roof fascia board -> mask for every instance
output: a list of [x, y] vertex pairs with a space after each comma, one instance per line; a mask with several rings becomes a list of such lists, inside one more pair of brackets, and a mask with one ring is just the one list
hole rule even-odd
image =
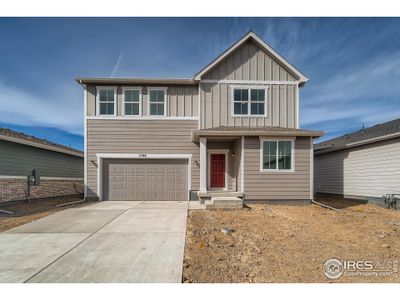
[[167, 85], [196, 85], [199, 83], [191, 78], [183, 79], [178, 78], [174, 79], [152, 78], [145, 79], [147, 78], [76, 78], [75, 80], [79, 85], [86, 84], [96, 84], [100, 85], [107, 84], [134, 84], [138, 85], [142, 84]]

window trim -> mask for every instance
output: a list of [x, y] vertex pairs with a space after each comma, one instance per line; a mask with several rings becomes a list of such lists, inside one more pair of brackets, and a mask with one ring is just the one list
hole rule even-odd
[[[130, 118], [134, 118], [141, 117], [142, 115], [142, 100], [143, 102], [142, 93], [142, 87], [131, 87], [127, 86], [129, 87], [121, 87], [122, 91], [122, 116], [125, 117]], [[125, 91], [127, 91], [128, 90], [135, 90], [139, 91], [139, 114], [137, 115], [126, 115], [125, 112]], [[130, 103], [137, 103], [135, 102], [127, 102]]]
[[[231, 88], [231, 116], [234, 117], [253, 117], [255, 118], [260, 117], [264, 117], [262, 118], [268, 117], [268, 92], [269, 86], [262, 85], [256, 86], [258, 85], [232, 85]], [[234, 109], [234, 93], [235, 89], [247, 89], [248, 91], [248, 113], [246, 114], [235, 114]], [[264, 112], [264, 114], [262, 115], [251, 114], [251, 91], [252, 89], [263, 90], [265, 90]]]
[[[167, 117], [168, 115], [167, 109], [168, 107], [167, 103], [168, 97], [168, 88], [166, 87], [148, 87], [147, 90], [147, 116], [156, 118], [157, 117]], [[150, 112], [150, 108], [151, 104], [150, 99], [150, 92], [154, 90], [163, 90], [164, 92], [164, 115], [151, 115]], [[155, 102], [158, 103], [160, 102]]]
[[[113, 117], [117, 116], [117, 100], [118, 102], [117, 95], [117, 86], [96, 86], [96, 116], [107, 117]], [[109, 90], [112, 89], [114, 90], [114, 114], [100, 114], [100, 90]]]
[[[272, 138], [260, 137], [260, 172], [265, 173], [288, 173], [295, 172], [295, 146], [296, 138], [294, 137], [282, 137]], [[267, 142], [265, 141], [276, 142], [283, 141], [287, 141], [291, 142], [292, 146], [291, 148], [292, 152], [291, 159], [291, 169], [264, 169], [263, 166], [263, 158], [264, 142]], [[278, 152], [278, 148], [277, 146], [277, 150]], [[277, 166], [278, 168], [278, 164], [277, 162]]]

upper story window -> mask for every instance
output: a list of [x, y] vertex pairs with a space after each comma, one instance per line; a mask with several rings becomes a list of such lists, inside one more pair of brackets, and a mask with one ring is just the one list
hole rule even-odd
[[139, 88], [123, 88], [124, 113], [122, 113], [126, 116], [140, 116], [141, 114], [141, 89]]
[[97, 98], [98, 102], [97, 109], [97, 114], [100, 115], [108, 115], [115, 116], [116, 112], [116, 88], [114, 87], [98, 87], [97, 92]]
[[233, 116], [266, 116], [266, 89], [254, 88], [233, 88]]
[[261, 171], [294, 171], [294, 148], [293, 150], [294, 140], [262, 140], [261, 153]]
[[166, 94], [167, 90], [164, 88], [150, 88], [149, 91], [149, 115], [152, 116], [166, 116]]

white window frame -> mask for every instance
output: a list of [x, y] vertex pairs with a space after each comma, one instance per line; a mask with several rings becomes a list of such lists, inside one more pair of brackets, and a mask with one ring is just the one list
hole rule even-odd
[[[261, 142], [260, 149], [260, 172], [267, 173], [287, 173], [294, 172], [295, 170], [295, 146], [296, 138], [287, 137], [277, 138], [268, 138], [260, 137], [260, 144]], [[291, 148], [292, 152], [291, 159], [291, 169], [278, 169], [278, 160], [277, 163], [277, 169], [264, 169], [263, 166], [263, 156], [264, 142], [268, 142], [266, 141], [273, 142], [286, 141], [291, 142], [292, 147]], [[277, 152], [276, 154], [278, 159], [278, 146], [277, 148]]]
[[[168, 92], [168, 88], [166, 87], [150, 87], [148, 88], [147, 89], [147, 114], [149, 117], [153, 117], [155, 118], [164, 116], [165, 117], [168, 115], [167, 110], [168, 106], [167, 104], [168, 96], [167, 98]], [[150, 108], [151, 104], [150, 99], [150, 92], [155, 90], [163, 90], [164, 92], [164, 115], [151, 115], [150, 112]], [[159, 104], [161, 102], [151, 102], [153, 103], [157, 103]]]
[[[122, 116], [131, 118], [140, 117], [142, 116], [142, 87], [122, 87]], [[125, 91], [129, 91], [127, 90], [132, 90], [139, 91], [139, 114], [137, 115], [126, 115], [125, 112]], [[126, 102], [129, 103], [137, 103], [135, 102]]]
[[[231, 116], [234, 117], [268, 117], [268, 86], [261, 85], [259, 86], [236, 85], [234, 85], [232, 86], [231, 87]], [[247, 89], [248, 91], [248, 113], [246, 114], [235, 114], [234, 109], [234, 90], [236, 89]], [[264, 113], [263, 115], [251, 114], [251, 90], [255, 90], [254, 89], [260, 90], [264, 90], [265, 92], [264, 109]], [[259, 102], [254, 102], [257, 103]]]
[[[96, 86], [96, 116], [107, 117], [115, 117], [117, 114], [117, 100], [118, 102], [117, 95], [117, 87], [115, 86]], [[103, 90], [109, 90], [112, 89], [114, 90], [114, 114], [100, 114], [100, 91]]]

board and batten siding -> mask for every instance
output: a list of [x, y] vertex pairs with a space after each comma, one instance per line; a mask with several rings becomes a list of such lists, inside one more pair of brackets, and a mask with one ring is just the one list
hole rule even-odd
[[[287, 128], [296, 128], [298, 122], [297, 117], [297, 103], [298, 83], [295, 77], [291, 74], [275, 59], [265, 52], [252, 41], [248, 41], [220, 62], [203, 76], [200, 85], [201, 112], [200, 125], [202, 129], [223, 126], [250, 126], [254, 127], [277, 126]], [[232, 111], [233, 95], [232, 90], [234, 86], [252, 87], [256, 86], [260, 88], [267, 89], [266, 99], [267, 103], [266, 116], [255, 116], [237, 117], [232, 115]]]
[[232, 104], [233, 106], [232, 92], [233, 86], [240, 86], [244, 88], [250, 84], [207, 83], [200, 83], [201, 107], [201, 115], [200, 120], [202, 129], [224, 126], [233, 126], [260, 127], [271, 126], [289, 128], [295, 128], [297, 115], [296, 110], [296, 85], [276, 84], [263, 85], [259, 88], [267, 88], [266, 101], [267, 102], [266, 109], [267, 116], [232, 116]]
[[88, 197], [97, 197], [97, 166], [90, 162], [97, 161], [96, 156], [97, 153], [123, 153], [134, 154], [138, 153], [157, 154], [192, 154], [192, 159], [191, 163], [192, 175], [191, 181], [193, 190], [199, 190], [199, 168], [193, 161], [199, 161], [199, 146], [193, 143], [191, 139], [191, 131], [198, 128], [198, 122], [195, 120], [142, 120], [138, 119], [134, 120], [126, 119], [87, 119], [87, 175]]
[[261, 142], [258, 137], [245, 137], [244, 162], [244, 191], [246, 200], [310, 200], [310, 137], [297, 137], [295, 141], [295, 170], [292, 172], [260, 172], [260, 152]]
[[233, 52], [205, 74], [202, 77], [202, 79], [209, 80], [242, 80], [275, 81], [296, 81], [296, 79], [276, 60], [265, 52], [257, 45], [253, 41], [248, 41]]
[[314, 169], [315, 178], [314, 183], [315, 191], [321, 193], [330, 193], [350, 196], [367, 197], [381, 197], [386, 194], [391, 193], [400, 193], [400, 138], [388, 140], [328, 153], [315, 156]]
[[[167, 116], [174, 117], [198, 117], [199, 114], [198, 109], [198, 86], [167, 86]], [[96, 116], [96, 86], [90, 84], [87, 88], [87, 116]], [[149, 116], [148, 107], [149, 99], [148, 88], [154, 88], [150, 86], [141, 86], [137, 85], [136, 87], [142, 87], [142, 116]], [[117, 86], [117, 116], [123, 116], [123, 103], [122, 88], [128, 86]]]
[[83, 157], [79, 157], [62, 153], [52, 151], [8, 141], [0, 140], [0, 176], [27, 176], [31, 174], [33, 169], [38, 170], [43, 177], [58, 177], [79, 178], [83, 178], [83, 173], [84, 161]]

